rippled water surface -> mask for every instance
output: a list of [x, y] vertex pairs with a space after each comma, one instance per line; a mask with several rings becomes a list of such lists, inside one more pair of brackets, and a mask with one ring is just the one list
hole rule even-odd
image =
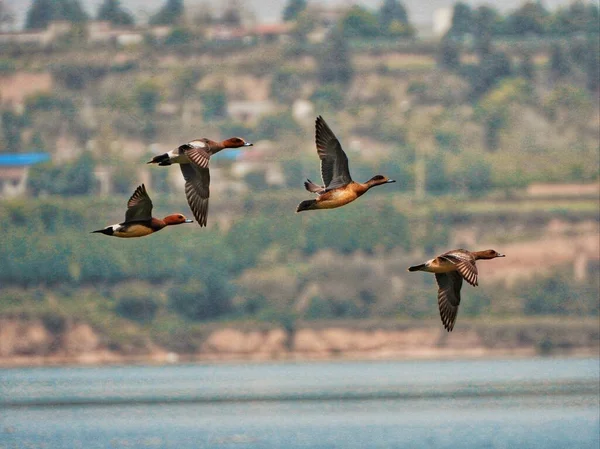
[[153, 367], [63, 368], [0, 370], [0, 448], [43, 448], [50, 449], [91, 448], [290, 448], [548, 448], [598, 448], [600, 444], [599, 401], [598, 393], [599, 363], [597, 359], [541, 359], [497, 361], [288, 363], [251, 365], [200, 365]]

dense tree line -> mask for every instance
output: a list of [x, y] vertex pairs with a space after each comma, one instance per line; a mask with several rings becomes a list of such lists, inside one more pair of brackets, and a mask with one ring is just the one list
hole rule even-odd
[[[0, 280], [4, 301], [0, 314], [8, 307], [40, 302], [47, 293], [62, 299], [53, 308], [59, 316], [62, 301], [72, 297], [88, 303], [88, 310], [100, 309], [143, 324], [163, 319], [166, 312], [192, 322], [226, 318], [262, 319], [287, 323], [289, 319], [359, 318], [386, 316], [433, 318], [437, 315], [434, 280], [430, 277], [408, 278], [405, 270], [412, 251], [423, 247], [429, 253], [448, 244], [445, 232], [450, 216], [438, 213], [418, 220], [420, 225], [385, 201], [377, 201], [344, 210], [302, 217], [292, 213], [273, 216], [274, 199], [246, 203], [244, 214], [228, 230], [210, 229], [210, 238], [195, 228], [168, 230], [144, 239], [123, 240], [88, 234], [88, 230], [106, 224], [106, 209], [117, 210], [114, 204], [88, 198], [66, 201], [49, 200], [3, 203], [0, 208], [5, 237], [0, 253]], [[530, 315], [598, 315], [597, 283], [576, 281], [566, 274], [549, 276], [529, 281], [526, 288], [489, 285], [469, 290], [469, 301], [465, 301], [464, 316], [490, 315], [499, 309], [498, 304], [510, 304], [509, 308]], [[95, 299], [78, 298], [91, 288]], [[302, 295], [307, 297], [299, 310], [294, 305]], [[284, 312], [297, 310], [295, 318]], [[172, 239], [172, 232], [177, 232], [178, 238]], [[364, 223], [370, 223], [366, 233]], [[278, 207], [288, 204], [285, 199]]]
[[491, 6], [484, 5], [473, 9], [467, 3], [457, 2], [454, 7], [451, 27], [448, 32], [449, 37], [462, 38], [471, 36], [478, 40], [484, 39], [489, 36], [512, 36], [519, 37], [542, 36], [562, 36], [577, 33], [598, 33], [599, 8], [596, 2], [587, 2], [580, 0], [569, 3], [569, 6], [559, 8], [554, 11], [550, 11], [545, 8], [542, 2], [534, 1], [525, 2], [522, 6], [504, 16]]

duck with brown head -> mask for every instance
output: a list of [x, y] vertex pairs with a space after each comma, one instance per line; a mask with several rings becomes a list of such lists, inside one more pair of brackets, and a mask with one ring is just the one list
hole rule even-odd
[[340, 207], [355, 200], [373, 187], [394, 182], [385, 176], [377, 175], [363, 184], [352, 180], [349, 170], [348, 159], [340, 143], [323, 118], [318, 116], [315, 124], [316, 132], [315, 136], [318, 155], [321, 161], [321, 172], [323, 183], [322, 187], [308, 180], [304, 183], [306, 190], [317, 195], [316, 199], [303, 201], [298, 206], [296, 212], [319, 209], [330, 209]]
[[438, 304], [443, 324], [447, 331], [452, 331], [456, 320], [457, 313], [461, 298], [460, 293], [463, 279], [473, 286], [478, 286], [478, 273], [476, 265], [476, 260], [487, 259], [487, 260], [506, 256], [492, 249], [471, 252], [463, 249], [455, 249], [442, 254], [421, 264], [409, 267], [407, 271], [422, 271], [434, 273], [438, 286]]
[[152, 212], [153, 204], [143, 184], [137, 188], [128, 201], [125, 221], [96, 231], [92, 231], [92, 233], [100, 233], [111, 236], [123, 238], [142, 237], [160, 231], [163, 227], [186, 223], [194, 222], [181, 214], [175, 214], [169, 215], [162, 219], [152, 218]]
[[254, 145], [238, 137], [232, 137], [223, 141], [218, 142], [205, 138], [195, 139], [168, 152], [154, 157], [146, 163], [166, 166], [179, 163], [185, 182], [185, 192], [188, 203], [198, 223], [202, 227], [207, 226], [207, 220], [210, 186], [209, 160], [211, 156], [226, 148], [233, 148], [248, 147]]

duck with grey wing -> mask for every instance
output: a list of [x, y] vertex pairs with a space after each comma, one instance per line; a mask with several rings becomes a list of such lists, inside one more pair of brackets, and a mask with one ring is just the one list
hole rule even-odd
[[188, 203], [199, 225], [203, 227], [207, 225], [210, 180], [209, 163], [211, 156], [226, 148], [236, 148], [252, 146], [253, 144], [237, 137], [233, 137], [220, 142], [204, 138], [194, 140], [180, 146], [172, 151], [153, 157], [147, 164], [156, 164], [160, 166], [166, 166], [179, 163], [185, 182], [185, 192]]
[[134, 191], [134, 192], [128, 201], [126, 214], [124, 222], [109, 226], [100, 230], [92, 231], [92, 233], [100, 233], [111, 236], [123, 238], [142, 237], [159, 231], [168, 226], [194, 222], [181, 214], [172, 214], [162, 219], [152, 218], [152, 212], [153, 204], [147, 192], [144, 183]]
[[296, 212], [320, 209], [330, 209], [340, 207], [355, 200], [373, 187], [394, 182], [385, 176], [377, 175], [364, 183], [352, 181], [349, 170], [348, 159], [340, 143], [323, 118], [318, 116], [315, 124], [317, 153], [321, 161], [321, 172], [323, 185], [318, 185], [307, 179], [304, 185], [306, 190], [317, 195], [316, 199], [302, 201], [298, 206]]
[[478, 286], [478, 273], [476, 265], [477, 260], [487, 260], [506, 256], [492, 249], [471, 252], [464, 249], [455, 249], [442, 254], [421, 264], [409, 267], [407, 271], [422, 271], [434, 273], [438, 286], [438, 305], [443, 325], [448, 332], [453, 330], [461, 298], [462, 279], [474, 286]]

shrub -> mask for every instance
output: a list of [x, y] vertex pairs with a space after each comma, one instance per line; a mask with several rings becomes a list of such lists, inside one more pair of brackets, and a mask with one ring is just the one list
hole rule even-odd
[[201, 92], [201, 97], [203, 105], [203, 109], [202, 113], [204, 121], [211, 121], [223, 118], [225, 118], [227, 114], [227, 96], [225, 90], [222, 88], [207, 90]]
[[204, 282], [197, 280], [192, 280], [183, 285], [177, 285], [171, 288], [168, 293], [170, 307], [176, 312], [187, 319], [194, 320], [205, 320], [217, 318], [232, 311], [231, 292], [228, 281], [223, 274], [219, 274], [217, 270], [209, 270], [213, 272], [211, 276], [205, 276]]
[[120, 316], [130, 320], [142, 323], [149, 322], [153, 320], [159, 307], [158, 301], [151, 296], [153, 292], [149, 291], [144, 294], [138, 295], [133, 292], [120, 298], [117, 302], [115, 308], [115, 312]]

